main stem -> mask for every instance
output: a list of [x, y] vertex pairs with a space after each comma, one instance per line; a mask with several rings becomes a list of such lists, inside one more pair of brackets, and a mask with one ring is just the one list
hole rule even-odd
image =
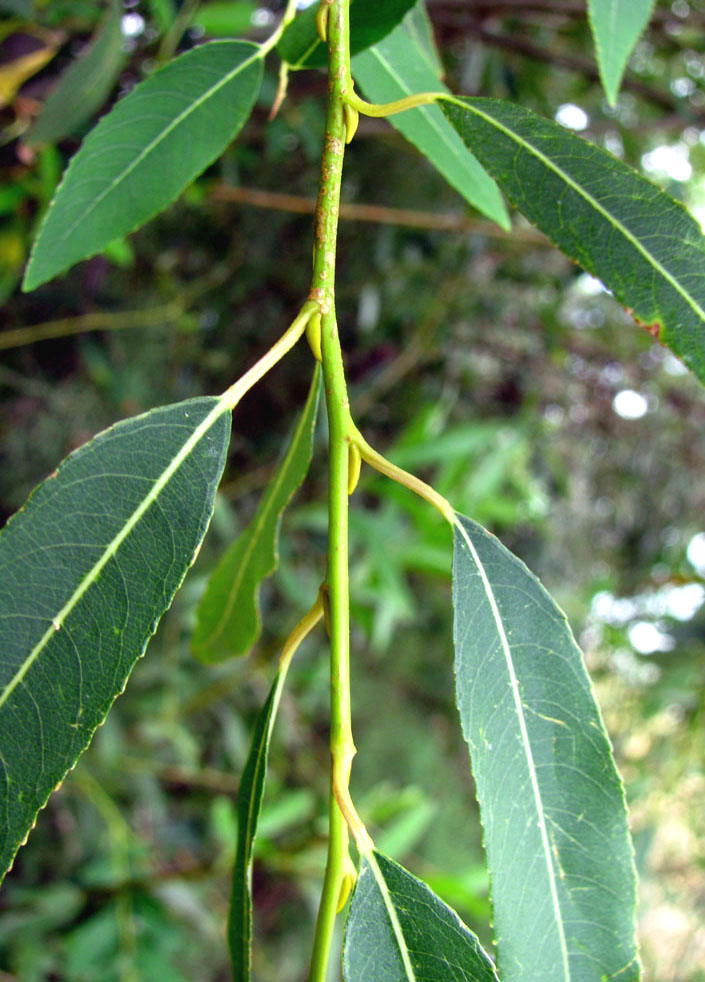
[[351, 438], [351, 421], [335, 309], [335, 275], [337, 231], [345, 139], [344, 102], [349, 59], [349, 33], [348, 0], [333, 0], [328, 15], [329, 72], [326, 123], [315, 224], [314, 265], [310, 299], [318, 303], [321, 313], [321, 350], [329, 430], [329, 488], [328, 501], [329, 523], [327, 589], [329, 605], [330, 659], [330, 732], [331, 776], [328, 855], [308, 982], [325, 982], [339, 898], [349, 864], [347, 826], [336, 800], [335, 789], [342, 781], [346, 787], [355, 750], [352, 738], [350, 712], [349, 654], [348, 549], [348, 461]]

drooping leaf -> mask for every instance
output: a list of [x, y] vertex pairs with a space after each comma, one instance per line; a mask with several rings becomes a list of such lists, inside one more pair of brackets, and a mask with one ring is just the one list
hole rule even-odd
[[524, 108], [494, 99], [456, 99], [442, 106], [447, 116], [514, 205], [567, 255], [599, 279], [651, 334], [665, 343], [705, 382], [705, 239], [696, 221], [681, 204], [610, 154]]
[[247, 120], [260, 86], [262, 71], [262, 49], [248, 42], [223, 40], [207, 43], [179, 57], [139, 85], [97, 124], [72, 160], [46, 216], [32, 252], [22, 287], [29, 291], [79, 261], [97, 253], [110, 242], [133, 231], [172, 202], [190, 182], [221, 153]]
[[655, 0], [588, 0], [588, 16], [595, 44], [601, 80], [609, 103], [615, 106], [624, 71], [629, 57], [636, 43], [649, 21], [655, 4]]
[[435, 77], [438, 81], [443, 77], [444, 71], [440, 54], [436, 42], [432, 23], [429, 16], [425, 0], [418, 0], [406, 16], [404, 23], [409, 33], [433, 71]]
[[122, 6], [118, 0], [112, 0], [107, 13], [87, 51], [71, 64], [45, 103], [36, 122], [27, 135], [26, 142], [30, 145], [57, 142], [75, 131], [77, 127], [102, 106], [119, 76], [127, 57], [123, 44], [124, 39], [121, 28]]
[[206, 35], [210, 37], [216, 37], [239, 36], [252, 28], [252, 17], [258, 6], [251, 0], [227, 0], [223, 2], [219, 1], [201, 5], [195, 12], [191, 22], [202, 28]]
[[[427, 105], [390, 116], [388, 121], [421, 151], [452, 186], [462, 194], [471, 205], [506, 229], [511, 227], [505, 204], [495, 183], [468, 148], [437, 105]], [[447, 91], [405, 21], [383, 40], [355, 57], [352, 62], [352, 73], [368, 100], [375, 103], [390, 102], [412, 94], [427, 91]]]
[[209, 523], [229, 441], [230, 415], [217, 398], [200, 398], [161, 408], [117, 424], [72, 454], [38, 488], [0, 534], [0, 874], [4, 874], [50, 794], [74, 764], [116, 698], [188, 570]]
[[353, 895], [345, 933], [343, 970], [345, 982], [498, 982], [493, 963], [482, 948], [476, 936], [465, 926], [456, 913], [435, 895], [428, 886], [389, 858], [375, 851], [362, 856], [360, 875]]
[[634, 932], [635, 876], [622, 786], [583, 662], [564, 615], [531, 572], [496, 539], [471, 520], [458, 515], [455, 531], [454, 588], [457, 703], [472, 765], [481, 812], [490, 874], [499, 975], [504, 982], [595, 982], [605, 979], [633, 982], [639, 978]]
[[237, 801], [237, 820], [238, 824], [236, 856], [233, 871], [232, 889], [228, 923], [228, 936], [233, 978], [241, 982], [251, 982], [252, 911], [251, 878], [253, 850], [264, 792], [269, 745], [286, 674], [285, 670], [278, 673], [267, 699], [258, 716], [254, 726], [250, 750], [241, 778]]
[[192, 641], [192, 651], [205, 662], [216, 662], [231, 656], [247, 654], [260, 632], [259, 592], [262, 581], [276, 569], [278, 562], [278, 532], [283, 511], [304, 479], [311, 461], [313, 433], [319, 397], [320, 372], [317, 366], [304, 410], [292, 436], [286, 455], [263, 497], [251, 523], [226, 552], [211, 577], [197, 612], [197, 622]]
[[[384, 0], [383, 4], [375, 0], [350, 0], [350, 50], [353, 55], [369, 47], [392, 31], [417, 0]], [[320, 41], [315, 22], [317, 4], [314, 3], [296, 17], [285, 31], [276, 48], [282, 60], [297, 68], [323, 67], [327, 65], [328, 47]]]

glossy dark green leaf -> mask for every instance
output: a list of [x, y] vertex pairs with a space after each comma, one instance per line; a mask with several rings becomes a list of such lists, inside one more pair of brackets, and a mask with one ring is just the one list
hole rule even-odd
[[[390, 116], [388, 121], [405, 136], [437, 169], [450, 184], [463, 195], [470, 204], [505, 229], [511, 228], [505, 204], [495, 183], [468, 148], [437, 105], [428, 105]], [[355, 57], [352, 62], [353, 75], [368, 100], [375, 103], [386, 103], [423, 91], [446, 91], [428, 57], [405, 21], [383, 40]]]
[[71, 162], [51, 204], [37, 238], [24, 279], [24, 289], [29, 291], [82, 259], [94, 255], [112, 241], [133, 231], [171, 203], [225, 148], [248, 119], [260, 86], [262, 71], [262, 50], [248, 41], [213, 41], [184, 54], [136, 87], [92, 130]]
[[455, 912], [436, 896], [428, 886], [389, 858], [375, 851], [362, 856], [360, 875], [353, 895], [345, 933], [344, 952], [344, 982], [499, 982], [492, 962], [483, 950], [477, 938], [463, 923]]
[[454, 588], [457, 701], [480, 805], [490, 875], [499, 974], [503, 982], [599, 982], [604, 979], [635, 982], [639, 977], [635, 938], [635, 874], [623, 791], [583, 661], [565, 617], [532, 573], [495, 538], [471, 520], [458, 515], [455, 531]]
[[567, 255], [599, 279], [648, 331], [666, 344], [705, 382], [705, 239], [697, 222], [680, 204], [610, 154], [524, 108], [500, 100], [488, 99], [455, 100], [442, 106], [450, 120], [514, 205]]
[[52, 791], [73, 766], [123, 686], [194, 559], [209, 522], [229, 440], [230, 416], [219, 399], [201, 398], [162, 408], [117, 424], [72, 454], [37, 488], [24, 507], [0, 533], [0, 872], [5, 872]]
[[[386, 0], [382, 3], [377, 0], [350, 0], [350, 50], [352, 55], [364, 50], [384, 37], [392, 31], [417, 0]], [[318, 35], [315, 22], [317, 3], [314, 3], [296, 17], [283, 34], [277, 48], [280, 58], [296, 68], [306, 68], [323, 67], [327, 65], [328, 53], [327, 45], [323, 44]]]
[[232, 889], [228, 923], [228, 936], [233, 976], [239, 982], [251, 982], [252, 909], [251, 884], [253, 850], [264, 792], [269, 746], [278, 706], [286, 675], [286, 670], [279, 672], [255, 723], [249, 755], [241, 778], [237, 802], [237, 818], [238, 826], [236, 855], [233, 873]]
[[609, 103], [615, 106], [624, 71], [629, 57], [642, 33], [649, 22], [656, 0], [587, 0], [588, 16], [595, 44], [601, 80]]
[[47, 99], [36, 122], [27, 135], [26, 142], [31, 145], [57, 142], [75, 131], [78, 126], [93, 115], [104, 103], [119, 76], [127, 57], [121, 26], [123, 8], [119, 0], [112, 0], [108, 12], [88, 50], [81, 54], [63, 74], [57, 86]]
[[192, 651], [205, 662], [216, 662], [231, 656], [247, 654], [259, 635], [262, 626], [259, 605], [259, 593], [262, 581], [274, 571], [278, 564], [278, 533], [282, 515], [293, 495], [305, 478], [311, 460], [313, 435], [320, 389], [320, 371], [317, 365], [306, 404], [292, 436], [287, 452], [265, 493], [251, 523], [226, 552], [211, 577], [197, 612], [197, 622], [192, 641]]

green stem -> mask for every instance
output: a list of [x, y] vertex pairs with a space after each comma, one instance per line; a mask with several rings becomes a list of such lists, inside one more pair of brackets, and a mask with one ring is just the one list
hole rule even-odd
[[348, 531], [348, 463], [352, 429], [335, 309], [335, 270], [337, 229], [346, 131], [344, 105], [349, 75], [349, 25], [348, 0], [332, 0], [327, 20], [327, 32], [329, 47], [329, 87], [326, 123], [315, 225], [314, 262], [310, 299], [318, 304], [321, 315], [321, 350], [329, 427], [329, 489], [328, 502], [329, 524], [327, 585], [330, 643], [330, 736], [331, 772], [328, 856], [316, 928], [308, 982], [325, 982], [339, 900], [350, 868], [347, 824], [338, 804], [336, 790], [343, 786], [346, 790], [355, 749], [351, 732], [349, 666]]

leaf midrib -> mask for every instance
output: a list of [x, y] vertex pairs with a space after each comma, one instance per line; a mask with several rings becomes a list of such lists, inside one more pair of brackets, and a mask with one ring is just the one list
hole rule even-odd
[[497, 602], [484, 566], [473, 543], [460, 520], [456, 519], [455, 525], [466, 543], [480, 576], [496, 627], [506, 664], [525, 757], [535, 804], [543, 854], [547, 870], [553, 910], [558, 932], [565, 981], [570, 982], [570, 972], [568, 952], [557, 888], [556, 874], [551, 855], [551, 851], [546, 824], [546, 817], [532, 749], [520, 696], [518, 679], [515, 673], [510, 645], [506, 634]]
[[114, 557], [122, 544], [151, 506], [156, 501], [168, 482], [204, 435], [229, 408], [225, 402], [219, 401], [199, 425], [152, 486], [150, 491], [139, 506], [131, 514], [123, 527], [108, 544], [103, 553], [80, 582], [65, 604], [51, 620], [51, 624], [0, 693], [0, 710], [5, 705], [15, 689], [23, 680], [34, 663], [51, 640], [61, 628], [64, 622], [99, 575], [110, 559]]
[[390, 921], [406, 976], [408, 982], [416, 982], [416, 975], [411, 961], [401, 925], [389, 893], [388, 887], [373, 853], [369, 852], [363, 855], [369, 865], [382, 898]]
[[[148, 144], [142, 150], [126, 168], [118, 175], [114, 179], [66, 229], [57, 241], [58, 246], [64, 242], [74, 231], [116, 187], [126, 179], [138, 165], [164, 141], [174, 129], [178, 126], [204, 103], [234, 78], [258, 59], [263, 57], [262, 48], [258, 46], [254, 46], [256, 50], [251, 56], [240, 63], [230, 72], [193, 102], [167, 125], [163, 131]], [[251, 46], [251, 42], [243, 42], [217, 41], [209, 43], [219, 45], [230, 45], [234, 43]]]
[[513, 130], [489, 114], [484, 112], [472, 104], [450, 97], [447, 101], [480, 117], [502, 132], [538, 159], [576, 192], [622, 234], [683, 298], [701, 320], [705, 321], [705, 311], [689, 293], [683, 288], [679, 282], [622, 222], [614, 216], [581, 185], [538, 149]]

